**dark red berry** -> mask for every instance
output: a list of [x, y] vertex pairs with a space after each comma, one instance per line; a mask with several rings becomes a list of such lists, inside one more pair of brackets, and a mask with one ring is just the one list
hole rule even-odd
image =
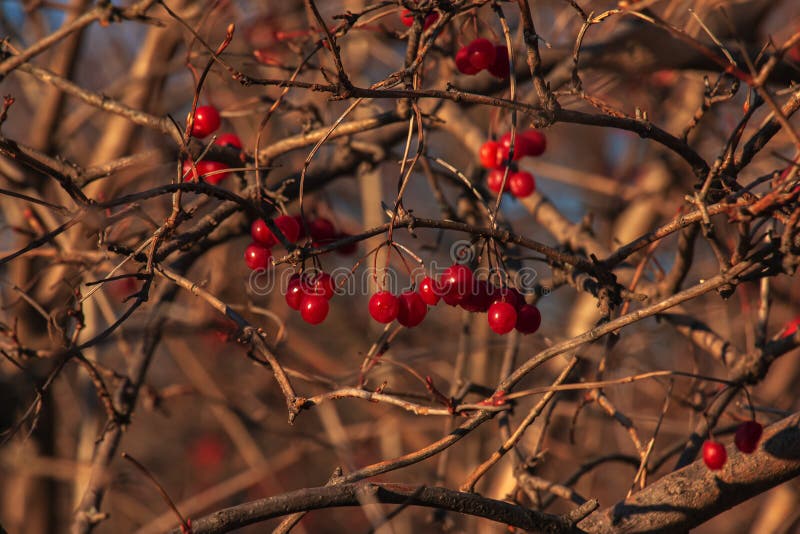
[[465, 297], [472, 287], [473, 283], [473, 274], [471, 269], [465, 265], [461, 264], [453, 264], [445, 270], [439, 280], [439, 286], [442, 297], [447, 304], [453, 306], [458, 305]]
[[496, 52], [495, 45], [485, 38], [479, 38], [472, 41], [468, 46], [469, 60], [473, 67], [479, 71], [487, 68], [494, 62]]
[[507, 193], [510, 189], [510, 175], [514, 173], [509, 173], [509, 178], [506, 178], [505, 184], [503, 184], [505, 173], [504, 169], [492, 169], [487, 176], [487, 186], [492, 192], [499, 193], [501, 189]]
[[477, 74], [480, 70], [475, 68], [472, 64], [469, 57], [469, 52], [468, 47], [463, 47], [457, 51], [455, 58], [455, 63], [457, 68], [460, 72], [464, 74], [471, 75]]
[[437, 283], [430, 277], [426, 276], [420, 283], [419, 288], [419, 293], [423, 301], [430, 306], [435, 306], [438, 302], [440, 298], [440, 293]]
[[505, 45], [497, 45], [495, 48], [495, 58], [493, 63], [488, 66], [488, 71], [494, 76], [501, 79], [505, 79], [509, 77], [510, 73], [510, 64], [508, 50]]
[[256, 219], [251, 225], [251, 235], [254, 240], [255, 241], [268, 248], [274, 246], [277, 242], [274, 236], [263, 219]]
[[299, 214], [294, 216], [293, 217], [298, 224], [299, 230], [300, 231], [299, 235], [299, 239], [307, 237], [306, 236], [306, 227], [303, 223], [303, 219]]
[[525, 198], [531, 195], [535, 189], [535, 179], [530, 173], [523, 171], [518, 171], [510, 174], [508, 178], [509, 189], [514, 196], [518, 198]]
[[369, 302], [369, 314], [377, 321], [384, 324], [389, 323], [396, 319], [398, 315], [400, 306], [399, 299], [394, 295], [387, 291], [380, 291], [372, 295]]
[[718, 470], [722, 468], [726, 462], [727, 458], [727, 453], [725, 448], [721, 443], [711, 440], [706, 440], [702, 447], [702, 454], [705, 465], [711, 470]]
[[297, 310], [300, 310], [302, 298], [305, 294], [303, 287], [303, 283], [301, 275], [295, 274], [290, 277], [287, 286], [285, 299], [290, 308]]
[[[499, 156], [503, 163], [507, 162], [510, 151], [511, 139], [511, 133], [509, 132], [501, 136], [499, 140], [498, 139], [500, 145], [499, 152]], [[513, 161], [517, 161], [526, 156], [527, 142], [521, 135], [517, 134], [515, 137], [515, 144]]]
[[[409, 9], [404, 9], [401, 13], [401, 23], [407, 27], [412, 27], [414, 20], [414, 15]], [[438, 20], [439, 16], [437, 12], [433, 11], [427, 15], [424, 21], [423, 28], [425, 31]]]
[[402, 293], [399, 297], [399, 307], [397, 319], [400, 324], [408, 328], [414, 327], [420, 324], [427, 314], [427, 306], [420, 294], [414, 291], [409, 291]]
[[755, 451], [761, 438], [763, 431], [763, 426], [756, 421], [750, 420], [740, 424], [735, 433], [734, 442], [739, 451], [749, 454]]
[[218, 110], [213, 106], [200, 106], [196, 108], [194, 121], [192, 127], [191, 136], [198, 138], [203, 138], [211, 134], [219, 128], [221, 121]]
[[272, 256], [271, 251], [266, 247], [260, 244], [261, 243], [252, 243], [246, 248], [244, 257], [247, 265], [251, 270], [266, 269], [271, 265], [270, 260]]
[[230, 147], [241, 150], [244, 147], [240, 139], [236, 134], [230, 133], [226, 133], [218, 136], [215, 141], [214, 144], [225, 147]]
[[519, 333], [527, 335], [535, 333], [539, 328], [541, 324], [541, 313], [537, 307], [527, 304], [522, 304], [517, 310], [517, 319], [515, 327]]
[[521, 306], [525, 304], [525, 300], [521, 293], [517, 289], [506, 286], [507, 287], [495, 288], [492, 294], [493, 299], [492, 302], [505, 302], [513, 306], [515, 310], [518, 310]]
[[302, 298], [300, 308], [301, 316], [305, 322], [314, 325], [319, 324], [324, 321], [329, 311], [329, 304], [328, 299], [320, 295], [310, 294], [305, 294]]
[[[198, 176], [203, 178], [208, 183], [215, 185], [227, 178], [230, 173], [217, 172], [230, 168], [225, 163], [207, 160], [203, 160], [195, 164]], [[182, 165], [183, 177], [183, 181], [192, 181], [194, 175], [190, 161], [186, 160]]]
[[329, 300], [335, 295], [335, 284], [331, 276], [327, 273], [322, 272], [318, 274], [311, 279], [310, 284], [311, 286], [308, 292], [312, 294], [320, 295]]
[[471, 292], [461, 301], [460, 306], [468, 311], [475, 312], [486, 312], [495, 298], [495, 288], [486, 280], [474, 280]]
[[[291, 243], [295, 243], [299, 238], [301, 230], [295, 218], [287, 215], [282, 215], [273, 220], [275, 224], [287, 240]], [[273, 236], [276, 242], [278, 242], [277, 237]]]
[[502, 163], [499, 158], [499, 151], [500, 145], [495, 141], [490, 141], [485, 142], [481, 147], [479, 153], [479, 159], [482, 166], [488, 169], [494, 169], [500, 167]]
[[542, 155], [545, 151], [547, 146], [546, 138], [544, 134], [537, 130], [528, 130], [521, 133], [520, 137], [526, 140], [525, 146], [526, 150], [526, 155], [534, 157]]
[[308, 222], [309, 233], [313, 240], [318, 243], [324, 243], [333, 240], [337, 232], [332, 222], [325, 218], [321, 217]]
[[514, 306], [507, 302], [500, 301], [496, 301], [488, 308], [488, 323], [491, 329], [498, 334], [505, 334], [509, 332], [515, 327], [517, 319], [517, 312]]

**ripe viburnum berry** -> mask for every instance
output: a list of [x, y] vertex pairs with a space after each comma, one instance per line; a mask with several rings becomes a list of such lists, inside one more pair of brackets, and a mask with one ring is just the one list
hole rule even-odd
[[331, 221], [323, 217], [316, 218], [308, 223], [308, 230], [313, 241], [319, 244], [323, 244], [334, 239], [336, 235], [336, 231], [335, 227]]
[[369, 302], [369, 314], [377, 321], [384, 324], [389, 323], [397, 318], [400, 308], [400, 303], [398, 297], [387, 291], [380, 291], [372, 295]]
[[288, 282], [285, 297], [287, 304], [291, 309], [300, 310], [302, 298], [305, 294], [302, 275], [298, 274], [294, 274], [290, 278]]
[[426, 276], [420, 283], [419, 288], [419, 292], [422, 299], [428, 306], [435, 306], [439, 301], [441, 294], [437, 283], [430, 277]]
[[251, 270], [266, 269], [271, 265], [270, 262], [272, 255], [270, 250], [259, 243], [252, 243], [246, 248], [244, 257], [247, 265]]
[[241, 150], [244, 147], [240, 139], [236, 134], [230, 133], [225, 133], [220, 135], [215, 139], [214, 144], [225, 147], [225, 146], [230, 147]]
[[734, 442], [738, 450], [744, 453], [749, 454], [755, 451], [761, 438], [763, 431], [763, 426], [756, 421], [750, 420], [740, 424], [735, 433]]
[[408, 328], [414, 327], [420, 324], [427, 314], [427, 306], [420, 295], [415, 291], [409, 291], [402, 293], [399, 297], [399, 307], [397, 319], [400, 324]]
[[727, 458], [727, 453], [724, 445], [716, 441], [710, 440], [706, 440], [702, 447], [702, 454], [705, 465], [711, 470], [719, 470], [725, 465]]
[[508, 181], [509, 189], [514, 196], [518, 198], [524, 198], [531, 195], [535, 189], [535, 181], [533, 175], [527, 172], [522, 171], [513, 173], [509, 176]]
[[515, 327], [518, 332], [525, 335], [535, 333], [539, 328], [541, 324], [541, 313], [537, 307], [527, 304], [522, 304], [517, 310], [517, 321]]
[[[206, 182], [216, 185], [228, 177], [229, 173], [218, 172], [229, 168], [225, 163], [206, 160], [202, 160], [195, 164], [198, 176], [203, 178]], [[192, 181], [194, 174], [192, 170], [192, 166], [190, 160], [185, 160], [182, 165], [183, 181], [187, 182]]]
[[458, 49], [455, 58], [455, 63], [457, 68], [462, 74], [473, 75], [478, 73], [480, 69], [475, 68], [470, 60], [470, 52], [467, 46]]
[[467, 47], [469, 60], [473, 67], [479, 71], [484, 70], [494, 63], [496, 51], [495, 46], [487, 39], [483, 38], [479, 38], [472, 41]]
[[488, 322], [491, 329], [498, 334], [505, 334], [509, 332], [515, 327], [517, 320], [517, 312], [514, 306], [507, 302], [500, 301], [496, 301], [488, 308]]
[[505, 79], [510, 76], [510, 65], [508, 49], [505, 45], [497, 45], [495, 48], [495, 58], [493, 63], [488, 68], [489, 73], [498, 78]]
[[194, 120], [192, 127], [191, 134], [193, 137], [200, 138], [206, 137], [218, 129], [221, 123], [219, 112], [214, 106], [200, 106], [196, 108]]
[[447, 304], [453, 306], [458, 305], [465, 297], [472, 287], [473, 283], [473, 274], [471, 269], [465, 265], [461, 264], [453, 264], [445, 270], [439, 280], [439, 286], [442, 297]]
[[300, 308], [301, 316], [305, 322], [314, 325], [318, 324], [324, 321], [329, 311], [329, 304], [328, 299], [321, 295], [311, 294], [304, 294], [301, 300]]
[[536, 157], [541, 155], [545, 152], [547, 144], [545, 134], [539, 131], [531, 129], [524, 131], [520, 134], [525, 140], [526, 155], [529, 156]]
[[[407, 27], [412, 27], [414, 20], [414, 15], [409, 9], [405, 9], [401, 12], [401, 16], [400, 16], [402, 24]], [[423, 29], [426, 30], [431, 26], [438, 20], [439, 16], [438, 12], [432, 10], [425, 18], [423, 25]]]
[[492, 169], [487, 176], [487, 186], [492, 192], [499, 193], [502, 187], [503, 192], [508, 192], [510, 189], [510, 175], [514, 173], [510, 173], [508, 179], [507, 177], [504, 185], [503, 180], [505, 174], [504, 169]]
[[479, 159], [482, 166], [487, 169], [495, 169], [501, 166], [502, 163], [499, 150], [500, 146], [498, 142], [490, 140], [484, 143], [479, 150]]

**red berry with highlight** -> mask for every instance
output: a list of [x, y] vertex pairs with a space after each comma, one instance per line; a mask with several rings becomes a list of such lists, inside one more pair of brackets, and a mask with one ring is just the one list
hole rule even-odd
[[705, 465], [711, 470], [720, 470], [725, 464], [727, 460], [727, 453], [725, 448], [721, 443], [711, 440], [706, 440], [702, 447], [702, 454]]
[[522, 132], [521, 137], [526, 141], [525, 145], [526, 151], [525, 155], [535, 157], [542, 155], [546, 150], [547, 144], [545, 135], [541, 132], [537, 130], [529, 130]]
[[386, 324], [391, 322], [397, 318], [399, 313], [400, 305], [399, 299], [394, 295], [387, 291], [380, 291], [372, 295], [369, 302], [369, 312], [373, 319], [381, 323]]
[[200, 106], [196, 108], [194, 121], [192, 127], [191, 136], [198, 138], [203, 138], [209, 135], [218, 129], [221, 123], [219, 112], [214, 106]]
[[488, 308], [488, 323], [490, 327], [495, 333], [503, 335], [509, 332], [515, 327], [517, 319], [517, 312], [514, 306], [507, 302], [497, 301]]
[[258, 243], [252, 243], [246, 248], [244, 257], [247, 265], [251, 270], [266, 269], [271, 265], [270, 260], [272, 256], [271, 251], [266, 247]]
[[457, 305], [462, 301], [473, 286], [473, 274], [471, 269], [465, 265], [461, 264], [454, 264], [446, 269], [439, 280], [439, 287], [441, 290], [442, 297], [447, 304], [453, 306]]
[[320, 295], [329, 300], [335, 295], [335, 284], [331, 276], [327, 273], [322, 272], [316, 275], [310, 282], [310, 289], [308, 292], [312, 294]]
[[495, 169], [501, 166], [502, 162], [499, 157], [499, 150], [500, 146], [498, 142], [489, 140], [481, 146], [479, 153], [479, 159], [482, 166], [488, 169]]
[[472, 41], [468, 46], [469, 60], [473, 67], [479, 71], [488, 68], [495, 60], [496, 49], [494, 44], [486, 38], [479, 38]]
[[257, 219], [251, 224], [251, 228], [250, 230], [253, 240], [268, 248], [274, 246], [277, 242], [274, 236], [263, 219]]
[[241, 150], [243, 147], [241, 140], [236, 134], [230, 133], [226, 133], [218, 136], [215, 141], [214, 144], [225, 147], [230, 147]]
[[288, 306], [293, 309], [298, 310], [300, 309], [302, 299], [305, 294], [303, 287], [303, 283], [301, 275], [295, 274], [290, 277], [288, 282], [285, 297]]
[[535, 190], [535, 179], [530, 173], [523, 171], [515, 172], [510, 175], [508, 179], [509, 189], [514, 196], [518, 198], [525, 198], [531, 195]]
[[473, 65], [470, 60], [470, 53], [468, 47], [463, 47], [457, 51], [455, 58], [455, 63], [457, 68], [462, 74], [473, 75], [478, 73], [481, 69], [476, 69]]
[[[198, 176], [210, 184], [215, 185], [227, 178], [230, 174], [218, 172], [229, 168], [225, 163], [207, 160], [203, 160], [195, 164]], [[191, 162], [187, 160], [182, 164], [183, 180], [187, 182], [193, 180], [194, 172], [193, 174]]]
[[427, 306], [420, 294], [414, 291], [409, 291], [401, 294], [399, 298], [399, 307], [397, 319], [400, 324], [408, 328], [412, 328], [420, 324], [427, 314]]
[[429, 306], [435, 306], [438, 302], [441, 295], [437, 283], [430, 277], [426, 276], [420, 283], [419, 288], [419, 293], [422, 300]]
[[739, 451], [749, 454], [755, 451], [761, 438], [763, 431], [763, 426], [756, 421], [752, 420], [741, 423], [735, 432], [734, 443]]
[[[299, 238], [301, 230], [295, 218], [287, 215], [282, 215], [273, 220], [275, 224], [287, 240], [291, 243], [295, 243]], [[276, 243], [280, 241], [274, 236], [273, 236]]]
[[510, 174], [503, 185], [503, 180], [505, 176], [505, 172], [504, 169], [492, 169], [487, 176], [487, 187], [492, 191], [496, 193], [500, 192], [502, 187], [503, 192], [508, 192], [510, 189]]
[[329, 304], [328, 299], [320, 295], [310, 294], [305, 294], [302, 298], [300, 308], [301, 316], [305, 322], [314, 325], [319, 324], [324, 321], [329, 311]]
[[539, 328], [541, 324], [541, 313], [537, 307], [527, 304], [522, 304], [517, 311], [517, 319], [515, 327], [519, 333], [527, 335], [535, 333]]

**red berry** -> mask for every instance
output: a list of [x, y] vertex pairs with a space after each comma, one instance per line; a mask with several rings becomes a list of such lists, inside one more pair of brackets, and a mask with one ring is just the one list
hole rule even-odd
[[703, 461], [710, 470], [718, 470], [722, 468], [726, 462], [727, 458], [727, 453], [725, 448], [721, 443], [711, 440], [706, 440], [703, 445], [702, 448]]
[[414, 291], [408, 291], [401, 294], [399, 298], [399, 307], [397, 319], [400, 324], [408, 328], [414, 327], [420, 324], [427, 314], [427, 307], [420, 294]]
[[268, 248], [274, 246], [277, 242], [274, 236], [263, 219], [256, 219], [251, 225], [251, 235], [253, 240]]
[[305, 322], [314, 325], [318, 324], [324, 321], [329, 311], [329, 302], [324, 296], [312, 294], [305, 294], [302, 298], [300, 308], [301, 316]]
[[[402, 24], [408, 27], [412, 27], [414, 20], [414, 15], [409, 9], [405, 9], [401, 12], [401, 16], [400, 16]], [[438, 20], [439, 16], [438, 12], [432, 11], [426, 17], [423, 25], [423, 29], [426, 30]]]
[[494, 288], [492, 295], [492, 302], [505, 302], [513, 306], [515, 310], [518, 310], [521, 306], [525, 304], [525, 300], [521, 293], [517, 289], [505, 286], [507, 287]]
[[533, 175], [527, 172], [522, 171], [511, 173], [508, 179], [509, 189], [514, 196], [518, 198], [524, 198], [529, 196], [535, 191], [535, 181]]
[[468, 311], [475, 312], [486, 312], [495, 298], [495, 288], [486, 280], [475, 280], [473, 284], [473, 289], [464, 299], [459, 305]]
[[305, 238], [307, 234], [306, 233], [306, 227], [303, 222], [303, 219], [299, 214], [294, 216], [293, 217], [298, 224], [299, 229], [300, 233], [298, 238]]
[[253, 242], [246, 248], [244, 257], [247, 265], [251, 270], [266, 269], [270, 266], [271, 252], [268, 248], [259, 243]]
[[240, 139], [236, 134], [230, 133], [226, 133], [218, 136], [215, 141], [214, 144], [225, 147], [230, 147], [241, 150], [244, 147]]
[[535, 333], [539, 328], [541, 324], [541, 313], [537, 307], [527, 304], [522, 304], [517, 310], [517, 319], [515, 327], [518, 332], [525, 335]]
[[320, 295], [329, 300], [335, 295], [335, 284], [331, 276], [327, 273], [322, 272], [315, 276], [310, 282], [310, 288], [307, 292], [311, 294]]
[[496, 301], [488, 308], [488, 323], [491, 329], [498, 334], [505, 334], [511, 331], [516, 324], [517, 318], [517, 312], [514, 306], [508, 302]]
[[310, 235], [315, 242], [320, 243], [327, 242], [335, 238], [336, 232], [334, 225], [330, 220], [320, 217], [309, 222], [308, 225]]
[[455, 58], [455, 63], [457, 68], [460, 72], [464, 74], [471, 75], [477, 74], [480, 70], [475, 68], [472, 64], [469, 57], [469, 51], [468, 47], [463, 47], [457, 51]]
[[740, 424], [735, 433], [734, 442], [739, 451], [749, 454], [755, 451], [757, 447], [763, 432], [763, 426], [756, 421], [752, 420]]
[[521, 133], [519, 136], [525, 140], [525, 147], [526, 151], [525, 155], [534, 157], [542, 155], [545, 152], [547, 144], [545, 135], [541, 132], [537, 130], [528, 130]]
[[[527, 155], [526, 152], [528, 150], [527, 141], [522, 135], [518, 134], [515, 137], [515, 144], [513, 161], [518, 161]], [[503, 163], [507, 162], [510, 151], [511, 139], [511, 133], [509, 132], [499, 138], [500, 147], [499, 150], [499, 157]]]
[[221, 122], [218, 110], [213, 106], [201, 106], [196, 108], [195, 117], [192, 127], [191, 136], [198, 138], [204, 138], [218, 129]]
[[503, 185], [503, 180], [505, 176], [505, 172], [504, 169], [492, 169], [487, 176], [487, 186], [492, 192], [499, 193], [501, 189], [505, 192], [510, 191], [510, 176], [514, 173], [509, 173], [509, 176]]
[[783, 330], [781, 332], [780, 337], [784, 338], [792, 336], [797, 332], [800, 327], [800, 316], [797, 316], [784, 326]]
[[510, 64], [508, 50], [505, 45], [497, 45], [495, 48], [495, 58], [493, 63], [488, 66], [488, 71], [494, 76], [501, 79], [505, 79], [509, 77], [510, 73]]
[[439, 280], [439, 287], [441, 291], [442, 297], [447, 304], [453, 306], [458, 305], [465, 297], [472, 288], [473, 284], [473, 274], [471, 269], [465, 265], [461, 264], [454, 264], [446, 269]]
[[[221, 171], [229, 168], [225, 163], [207, 160], [203, 160], [195, 164], [198, 176], [203, 178], [208, 183], [215, 185], [227, 178], [230, 173], [219, 173], [216, 171]], [[185, 160], [182, 166], [183, 180], [187, 182], [192, 181], [194, 174], [192, 170], [192, 166], [190, 160]]]
[[[348, 244], [340, 246], [336, 250], [336, 252], [342, 255], [347, 256], [353, 255], [357, 253], [358, 249], [358, 242], [353, 242]], [[340, 232], [335, 235], [335, 240], [345, 239], [353, 236], [352, 235], [344, 232]]]
[[430, 277], [426, 276], [420, 283], [419, 288], [419, 292], [422, 300], [429, 306], [435, 306], [438, 302], [440, 298], [440, 291], [435, 281]]
[[380, 291], [372, 295], [369, 302], [369, 314], [377, 321], [385, 324], [391, 322], [398, 317], [400, 306], [400, 300], [394, 295], [387, 291]]
[[[295, 243], [298, 239], [301, 231], [300, 227], [294, 217], [286, 215], [282, 215], [273, 220], [275, 224], [287, 240], [291, 243]], [[277, 237], [273, 236], [276, 242], [278, 242]]]
[[286, 292], [285, 299], [290, 308], [297, 310], [300, 310], [302, 298], [305, 294], [303, 286], [304, 282], [300, 274], [294, 274], [289, 279]]
[[479, 71], [488, 68], [495, 60], [495, 56], [496, 52], [495, 47], [488, 39], [483, 38], [479, 38], [472, 41], [468, 46], [469, 60], [473, 67]]
[[499, 152], [500, 144], [491, 140], [484, 143], [480, 148], [479, 155], [480, 162], [483, 167], [489, 169], [495, 169], [501, 166], [502, 164], [499, 157]]

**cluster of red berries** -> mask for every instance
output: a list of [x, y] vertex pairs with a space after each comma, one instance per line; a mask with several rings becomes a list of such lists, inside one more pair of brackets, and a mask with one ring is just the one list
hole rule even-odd
[[[754, 420], [750, 420], [740, 424], [736, 431], [734, 439], [734, 443], [737, 449], [746, 454], [750, 454], [755, 451], [761, 438], [763, 432], [763, 428], [761, 424]], [[706, 466], [711, 470], [717, 470], [722, 469], [727, 460], [727, 453], [723, 444], [719, 442], [709, 439], [704, 442], [702, 449], [703, 460]]]
[[496, 77], [502, 79], [508, 78], [510, 73], [510, 66], [508, 50], [505, 45], [496, 45], [487, 39], [483, 38], [478, 38], [458, 50], [455, 56], [455, 63], [457, 68], [461, 73], [469, 75], [475, 75], [485, 69], [491, 74]]
[[514, 288], [506, 287], [498, 287], [486, 280], [476, 278], [472, 270], [467, 265], [455, 264], [447, 268], [436, 280], [426, 276], [419, 285], [418, 291], [405, 292], [398, 297], [387, 291], [376, 292], [371, 298], [369, 305], [370, 315], [377, 321], [385, 324], [397, 319], [403, 326], [412, 327], [421, 323], [427, 312], [427, 306], [435, 306], [441, 299], [451, 306], [459, 306], [471, 312], [487, 313], [488, 323], [491, 329], [498, 334], [505, 334], [516, 328], [521, 334], [530, 334], [537, 331], [541, 323], [541, 315], [538, 308], [526, 303], [523, 296]]
[[[322, 245], [338, 239], [349, 238], [349, 234], [338, 232], [331, 221], [323, 217], [307, 220], [305, 226], [300, 216], [281, 215], [272, 221], [289, 243], [296, 243], [299, 239], [310, 236], [314, 246]], [[282, 241], [271, 231], [264, 219], [256, 219], [251, 225], [251, 235], [253, 242], [245, 249], [245, 262], [251, 270], [266, 269], [270, 266], [270, 261], [272, 256], [271, 249]], [[338, 248], [337, 252], [346, 255], [356, 253], [357, 245], [353, 243]], [[306, 226], [309, 230], [306, 235]]]
[[[408, 9], [404, 9], [401, 13], [400, 18], [403, 25], [410, 28], [413, 24], [415, 16], [413, 12]], [[424, 22], [423, 29], [426, 30], [436, 22], [439, 18], [439, 13], [435, 11], [431, 11], [425, 16]]]
[[[213, 106], [201, 106], [196, 109], [191, 135], [199, 139], [204, 138], [216, 131], [220, 127], [221, 121], [218, 110]], [[230, 175], [222, 171], [230, 167], [224, 163], [205, 159], [195, 163], [198, 175], [205, 176], [205, 180], [212, 185], [217, 185]], [[239, 137], [232, 133], [226, 133], [218, 136], [214, 141], [215, 145], [241, 150], [243, 146]], [[194, 175], [191, 160], [185, 160], [182, 165], [183, 181], [191, 181]]]
[[[482, 145], [479, 152], [479, 158], [482, 166], [490, 170], [487, 176], [487, 187], [495, 193], [504, 192], [509, 192], [517, 198], [524, 198], [532, 194], [535, 190], [535, 180], [532, 174], [522, 171], [509, 169], [508, 176], [503, 184], [509, 158], [511, 142], [511, 135], [509, 131], [496, 141], [490, 140]], [[546, 138], [543, 133], [536, 130], [528, 130], [516, 134], [513, 161], [517, 161], [527, 156], [536, 157], [544, 153], [546, 149]]]
[[335, 294], [335, 283], [329, 274], [322, 272], [311, 274], [295, 274], [289, 279], [285, 299], [290, 308], [300, 311], [301, 316], [304, 321], [313, 325], [320, 324], [327, 317], [329, 310], [329, 302]]

